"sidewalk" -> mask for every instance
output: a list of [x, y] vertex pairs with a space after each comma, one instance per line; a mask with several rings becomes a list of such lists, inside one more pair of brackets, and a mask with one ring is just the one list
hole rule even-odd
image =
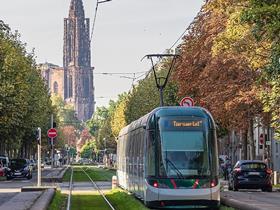
[[54, 168], [50, 169], [52, 168], [47, 169], [51, 171], [50, 172], [43, 176], [42, 177], [42, 182], [62, 182], [62, 181], [64, 174], [68, 168], [68, 166], [63, 166], [61, 167]]
[[16, 195], [7, 201], [0, 205], [0, 210], [24, 210], [28, 209], [35, 210], [43, 210], [47, 209], [48, 206], [52, 199], [54, 195], [55, 190], [53, 189], [47, 189], [49, 190], [41, 191], [25, 192], [21, 192]]

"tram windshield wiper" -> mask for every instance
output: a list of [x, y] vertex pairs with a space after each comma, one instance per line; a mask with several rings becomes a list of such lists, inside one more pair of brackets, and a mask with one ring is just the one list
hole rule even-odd
[[178, 177], [183, 179], [184, 177], [182, 173], [181, 172], [170, 159], [166, 158], [165, 157], [166, 163], [168, 163], [174, 168], [176, 173]]

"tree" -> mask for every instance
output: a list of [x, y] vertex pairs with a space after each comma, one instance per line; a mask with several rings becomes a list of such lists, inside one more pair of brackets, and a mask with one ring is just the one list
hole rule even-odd
[[116, 107], [112, 115], [111, 122], [112, 133], [114, 137], [117, 137], [121, 129], [127, 125], [125, 118], [125, 112], [128, 100], [128, 94], [126, 93], [121, 94], [123, 95], [119, 95], [119, 97], [116, 103]]
[[3, 153], [7, 152], [9, 156], [17, 156], [30, 157], [34, 152], [36, 145], [35, 135], [33, 132], [37, 127], [41, 127], [42, 131], [42, 141], [45, 146], [47, 139], [46, 136], [50, 114], [53, 111], [47, 89], [44, 84], [39, 72], [36, 67], [33, 53], [27, 53], [24, 45], [19, 39], [20, 36], [17, 32], [13, 34], [7, 25], [5, 25], [0, 19], [0, 121], [1, 141], [0, 152]]
[[91, 119], [86, 123], [87, 127], [94, 138], [96, 142], [96, 146], [97, 150], [103, 150], [105, 149], [105, 145], [106, 143], [106, 148], [109, 148], [113, 150], [116, 150], [116, 145], [115, 138], [112, 133], [111, 124], [112, 115], [113, 115], [116, 106], [115, 102], [111, 100], [109, 103], [109, 107], [107, 108], [103, 106], [104, 107], [97, 107], [96, 111]]
[[266, 60], [262, 58], [263, 52], [267, 52], [267, 48], [269, 48], [269, 43], [262, 42], [263, 46], [256, 43], [250, 32], [250, 26], [240, 24], [240, 15], [243, 8], [247, 6], [247, 1], [227, 0], [209, 0], [203, 7], [194, 21], [190, 26], [187, 34], [180, 48], [182, 58], [176, 68], [175, 77], [178, 81], [179, 92], [179, 96], [190, 95], [195, 99], [196, 105], [200, 105], [206, 108], [211, 112], [220, 128], [222, 128], [220, 134], [224, 135], [226, 130], [241, 130], [243, 134], [244, 156], [247, 157], [247, 135], [252, 126], [252, 120], [262, 112], [262, 106], [259, 94], [260, 87], [257, 82], [259, 77], [259, 73], [256, 69], [263, 65]]
[[280, 114], [280, 41], [280, 5], [278, 0], [266, 0], [262, 1], [254, 0], [249, 0], [249, 7], [244, 9], [242, 15], [242, 20], [250, 25], [252, 33], [258, 43], [266, 41], [267, 42], [271, 42], [271, 47], [269, 55], [269, 62], [263, 69], [262, 82], [267, 84], [266, 85], [261, 94], [261, 96], [264, 106], [264, 111], [271, 114], [271, 118], [272, 126], [275, 127], [276, 136], [280, 137], [280, 124], [279, 120]]
[[84, 158], [93, 158], [94, 151], [96, 150], [96, 146], [94, 141], [90, 141], [88, 142], [82, 147], [81, 152], [81, 157]]

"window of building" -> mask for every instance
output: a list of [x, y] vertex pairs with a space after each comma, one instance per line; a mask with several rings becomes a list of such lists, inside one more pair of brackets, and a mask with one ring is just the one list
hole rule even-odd
[[89, 78], [85, 77], [84, 78], [83, 82], [84, 84], [83, 90], [84, 96], [84, 97], [88, 97], [89, 95]]
[[53, 92], [56, 94], [58, 94], [58, 83], [55, 81], [53, 85]]
[[69, 76], [69, 98], [72, 97], [73, 97], [73, 81], [72, 76]]

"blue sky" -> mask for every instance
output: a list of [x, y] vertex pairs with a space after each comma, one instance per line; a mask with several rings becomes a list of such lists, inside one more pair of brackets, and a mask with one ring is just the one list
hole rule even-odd
[[[203, 0], [113, 0], [99, 5], [92, 43], [92, 64], [95, 68], [95, 72], [129, 72], [127, 73], [147, 71], [151, 67], [149, 62], [144, 61], [140, 61], [144, 55], [154, 53], [162, 53], [166, 49], [170, 48], [173, 44], [192, 21], [200, 9], [204, 2]], [[40, 63], [47, 61], [62, 66], [63, 46], [63, 18], [67, 18], [70, 2], [70, 0], [0, 0], [0, 19], [9, 24], [12, 30], [18, 30], [21, 35], [21, 40], [26, 43], [29, 51], [34, 48], [37, 62]], [[117, 100], [117, 95], [125, 91], [130, 91], [132, 80], [115, 76], [104, 75], [96, 74], [94, 82], [96, 101], [97, 106], [107, 106], [109, 99]], [[96, 4], [96, 0], [84, 0], [85, 16], [93, 20]]]

